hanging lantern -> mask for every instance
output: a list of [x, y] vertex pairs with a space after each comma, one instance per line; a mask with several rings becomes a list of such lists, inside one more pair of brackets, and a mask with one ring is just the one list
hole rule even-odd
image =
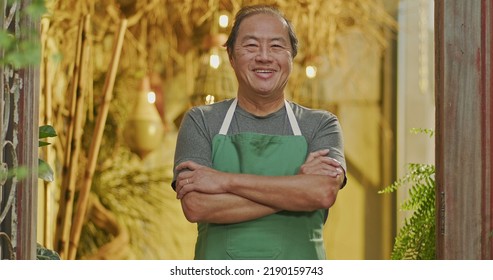
[[124, 131], [124, 138], [131, 151], [137, 154], [142, 159], [158, 147], [162, 142], [162, 138], [164, 134], [164, 129], [162, 121], [158, 111], [154, 103], [156, 99], [155, 93], [151, 91], [149, 77], [145, 76], [142, 81], [141, 87], [134, 107], [127, 121]]

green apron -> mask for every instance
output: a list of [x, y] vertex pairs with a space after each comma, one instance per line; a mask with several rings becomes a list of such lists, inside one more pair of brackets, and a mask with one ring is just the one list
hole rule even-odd
[[[195, 252], [195, 259], [243, 259], [252, 260], [261, 259], [265, 260], [276, 259], [325, 259], [325, 251], [323, 241], [323, 227], [325, 215], [325, 210], [321, 209], [313, 212], [296, 212], [284, 211], [246, 222], [226, 224], [198, 223], [198, 237]], [[287, 113], [294, 135], [270, 135], [254, 133], [243, 133], [232, 135], [227, 134], [237, 103], [235, 98], [228, 111], [220, 131], [213, 139], [212, 157], [213, 168], [224, 172], [276, 176], [295, 175], [307, 157], [307, 144], [305, 138], [302, 136], [293, 112], [286, 100], [285, 102]]]

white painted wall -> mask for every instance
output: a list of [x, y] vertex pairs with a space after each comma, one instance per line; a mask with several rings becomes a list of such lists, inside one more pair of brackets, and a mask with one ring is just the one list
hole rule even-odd
[[[400, 0], [398, 15], [399, 30], [398, 35], [398, 69], [397, 126], [397, 174], [398, 178], [406, 173], [408, 163], [434, 163], [434, 156], [435, 152], [434, 139], [424, 134], [414, 134], [409, 131], [414, 128], [435, 129], [434, 77], [434, 10], [434, 0]], [[402, 188], [398, 193], [397, 206], [407, 197], [407, 189]], [[398, 220], [397, 224], [399, 228], [406, 213], [398, 211], [397, 216]]]

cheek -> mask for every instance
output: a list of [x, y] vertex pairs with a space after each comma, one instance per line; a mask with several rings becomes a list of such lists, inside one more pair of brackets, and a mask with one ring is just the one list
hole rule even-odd
[[292, 60], [285, 60], [284, 63], [286, 68], [291, 69], [292, 69], [292, 64], [293, 66]]
[[229, 58], [231, 66], [236, 69], [236, 68], [240, 67], [245, 64], [245, 62], [244, 55], [241, 53], [237, 53], [233, 56], [232, 56]]

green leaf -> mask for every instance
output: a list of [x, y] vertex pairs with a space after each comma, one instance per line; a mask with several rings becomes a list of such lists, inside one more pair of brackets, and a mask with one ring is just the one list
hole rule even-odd
[[408, 191], [409, 197], [401, 203], [400, 210], [413, 212], [409, 218], [404, 220], [404, 224], [399, 230], [395, 238], [395, 242], [391, 255], [391, 259], [410, 259], [414, 260], [435, 259], [436, 244], [435, 236], [435, 166], [430, 164], [422, 164], [412, 163], [408, 165], [408, 172], [402, 177], [398, 179], [391, 185], [378, 192], [381, 193], [387, 193], [394, 192], [397, 188], [402, 186], [407, 183], [411, 185]]
[[37, 255], [36, 259], [39, 260], [59, 260], [61, 259], [58, 253], [55, 251], [47, 248], [38, 243], [37, 242], [37, 247], [36, 251]]
[[[54, 181], [54, 172], [50, 166], [44, 160], [40, 159], [38, 159], [38, 178], [42, 179], [45, 181], [51, 182]], [[43, 125], [39, 127], [39, 133], [38, 131], [39, 137], [40, 139], [52, 137], [56, 137], [57, 135], [56, 131], [55, 130], [52, 125]], [[39, 141], [38, 143], [39, 147], [50, 145], [51, 144], [45, 141]]]
[[[41, 139], [51, 137], [56, 137], [57, 135], [56, 131], [55, 130], [52, 126], [48, 125], [44, 125], [39, 127], [39, 139]], [[39, 141], [38, 144], [39, 147], [43, 147], [51, 144], [51, 143], [44, 141]]]
[[50, 125], [44, 125], [39, 127], [39, 138], [41, 139], [49, 137], [56, 137], [57, 135], [57, 134], [54, 128]]
[[51, 143], [43, 141], [38, 141], [38, 147], [42, 147], [50, 145]]
[[53, 182], [54, 180], [54, 173], [50, 166], [43, 160], [42, 159], [38, 159], [38, 178], [44, 180], [44, 181]]

